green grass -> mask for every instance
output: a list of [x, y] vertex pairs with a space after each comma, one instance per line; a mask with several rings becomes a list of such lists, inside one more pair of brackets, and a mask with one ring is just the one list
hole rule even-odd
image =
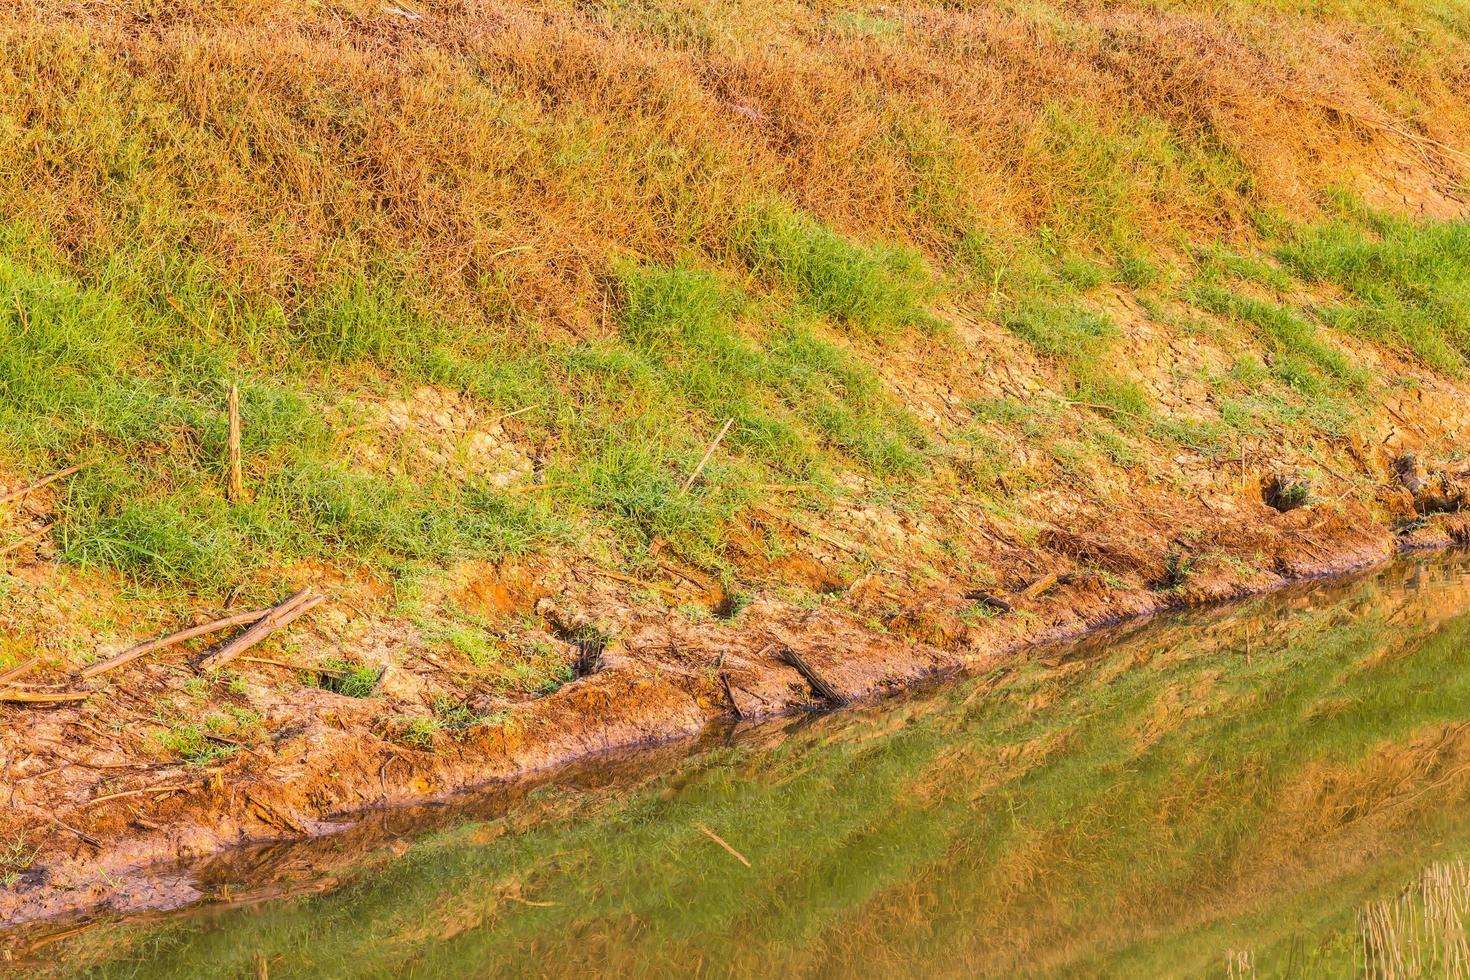
[[1118, 331], [1116, 324], [1108, 317], [1071, 302], [1049, 298], [1031, 298], [1023, 301], [1015, 310], [1004, 315], [1003, 322], [1008, 329], [1040, 352], [1067, 367], [1071, 394], [1079, 400], [1101, 404], [1130, 414], [1145, 415], [1151, 410], [1144, 392], [1136, 383], [1121, 377], [1110, 366]]
[[1321, 336], [1316, 326], [1303, 315], [1284, 305], [1260, 299], [1220, 286], [1201, 284], [1192, 291], [1191, 298], [1203, 308], [1213, 313], [1247, 323], [1257, 328], [1277, 355], [1276, 374], [1303, 394], [1316, 394], [1323, 390], [1323, 384], [1360, 389], [1368, 384], [1368, 376], [1348, 355], [1329, 344]]
[[754, 208], [737, 224], [731, 236], [734, 250], [756, 276], [784, 285], [817, 313], [863, 333], [881, 336], [909, 326], [929, 324], [926, 303], [934, 288], [923, 259], [914, 251], [887, 246], [865, 246], [851, 242], [807, 216], [779, 203]]
[[1320, 314], [1336, 328], [1391, 346], [1442, 372], [1461, 374], [1470, 355], [1470, 221], [1416, 223], [1354, 208], [1344, 208], [1336, 219], [1301, 229], [1278, 251], [1283, 261], [1297, 274], [1311, 282], [1332, 284], [1342, 291], [1345, 300], [1324, 306]]
[[[1370, 378], [1324, 336], [1322, 324], [1415, 353], [1431, 366], [1454, 370], [1465, 346], [1467, 235], [1458, 223], [1412, 225], [1346, 207], [1325, 224], [1279, 228], [1282, 269], [1253, 252], [1213, 246], [1197, 253], [1183, 313], [1167, 312], [1164, 326], [1195, 317], [1189, 303], [1228, 322], [1208, 335], [1244, 364], [1271, 366], [1217, 381], [1219, 420], [1162, 417], [1118, 363], [1124, 340], [1094, 293], [1108, 286], [1154, 295], [1181, 274], [1152, 255], [1100, 200], [1085, 243], [1113, 242], [1094, 260], [1060, 224], [1030, 236], [986, 228], [958, 235], [948, 269], [896, 245], [854, 242], [785, 203], [769, 203], [744, 211], [720, 256], [690, 252], [674, 264], [622, 261], [610, 271], [609, 333], [584, 340], [548, 337], [486, 286], [484, 307], [449, 314], [416, 300], [426, 287], [382, 260], [365, 262], [286, 301], [238, 291], [181, 251], [143, 259], [122, 246], [81, 274], [41, 238], [12, 224], [0, 236], [0, 382], [0, 454], [17, 473], [41, 475], [78, 460], [97, 463], [60, 487], [56, 540], [67, 563], [119, 573], [137, 585], [187, 589], [250, 578], [298, 561], [348, 562], [389, 574], [408, 563], [513, 556], [574, 543], [604, 528], [629, 560], [660, 539], [688, 559], [727, 574], [727, 523], [769, 483], [801, 483], [830, 498], [852, 470], [892, 488], [929, 471], [981, 492], [1030, 485], [1027, 474], [1007, 474], [1007, 454], [1022, 442], [1049, 443], [1042, 420], [1015, 420], [1006, 438], [934, 432], [901, 405], [877, 369], [903, 329], [932, 322], [927, 306], [943, 287], [980, 300], [988, 315], [1058, 366], [1068, 400], [1099, 406], [1113, 432], [1106, 443], [1078, 429], [1061, 462], [1081, 473], [1085, 455], [1118, 467], [1145, 459], [1131, 438], [1216, 452], [1240, 435], [1286, 428], [1335, 435], [1348, 431], [1369, 404]], [[526, 445], [541, 447], [538, 478], [556, 489], [520, 498], [429, 472], [410, 479], [351, 466], [341, 434], [357, 427], [364, 398], [434, 382], [474, 398], [489, 412], [514, 412]], [[241, 388], [248, 503], [224, 500], [225, 393], [232, 382]], [[1066, 141], [1092, 130], [1059, 116], [1053, 121], [1085, 172], [1100, 159], [1172, 159], [1145, 127], [1095, 157]], [[1340, 288], [1345, 300], [1312, 310], [1289, 298], [1291, 275]], [[725, 419], [734, 420], [721, 448], [688, 494], [680, 489]]]
[[8, 841], [0, 841], [0, 889], [11, 889], [32, 865], [39, 853], [39, 848], [31, 845], [23, 834], [18, 834]]
[[1294, 282], [1289, 272], [1271, 263], [1263, 256], [1242, 253], [1217, 245], [1198, 251], [1196, 258], [1196, 276], [1199, 281], [1221, 286], [1231, 280], [1258, 285], [1276, 293], [1287, 293], [1293, 288]]
[[346, 697], [361, 699], [374, 697], [383, 671], [371, 666], [339, 658], [329, 658], [321, 663], [315, 675], [316, 685]]
[[513, 715], [508, 709], [495, 712], [480, 712], [469, 706], [467, 702], [456, 700], [446, 695], [436, 694], [432, 701], [430, 715], [401, 720], [393, 736], [401, 743], [423, 751], [433, 751], [437, 735], [444, 732], [451, 736], [462, 736], [474, 729], [484, 727], [510, 726], [515, 723]]
[[1044, 228], [1060, 242], [1072, 247], [1085, 243], [1110, 255], [1127, 256], [1159, 237], [1156, 223], [1197, 213], [1232, 214], [1249, 195], [1249, 172], [1232, 152], [1210, 140], [1183, 141], [1166, 121], [1149, 115], [1132, 115], [1108, 121], [1096, 107], [1077, 102], [1055, 102], [1044, 106], [1041, 122], [1026, 152], [1042, 164], [1049, 177], [1046, 186], [1039, 189], [1048, 205]]
[[[380, 563], [412, 558], [511, 554], [556, 536], [555, 522], [528, 505], [500, 498], [476, 486], [415, 485], [344, 467], [331, 438], [326, 390], [312, 375], [312, 363], [279, 369], [270, 351], [281, 338], [251, 335], [265, 362], [242, 369], [240, 337], [214, 335], [193, 318], [180, 318], [104, 285], [87, 285], [38, 261], [23, 269], [11, 256], [0, 254], [0, 292], [12, 300], [0, 306], [0, 439], [5, 455], [38, 472], [76, 462], [97, 462], [65, 485], [57, 537], [64, 558], [78, 566], [108, 568], [141, 581], [188, 585], [235, 580], [258, 569], [300, 558], [350, 558]], [[379, 291], [371, 296], [355, 285], [333, 304], [311, 309], [288, 325], [322, 339], [315, 353], [321, 361], [387, 355], [379, 342], [389, 328], [418, 337], [413, 323]], [[224, 502], [225, 390], [240, 377], [245, 457], [252, 502], [234, 507]], [[223, 334], [258, 326], [259, 318], [244, 316]]]
[[232, 706], [221, 712], [211, 713], [200, 721], [179, 721], [154, 736], [154, 741], [160, 750], [178, 758], [192, 766], [203, 767], [232, 758], [239, 750], [239, 746], [233, 743], [250, 739], [258, 735], [261, 721], [259, 714], [250, 710]]

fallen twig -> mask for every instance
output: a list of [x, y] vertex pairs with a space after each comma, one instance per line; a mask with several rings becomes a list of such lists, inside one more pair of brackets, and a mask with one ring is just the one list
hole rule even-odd
[[296, 835], [303, 836], [307, 835], [307, 829], [289, 816], [280, 812], [253, 794], [247, 792], [245, 796], [246, 800], [251, 806], [258, 819], [267, 824]]
[[0, 673], [0, 686], [16, 680], [39, 665], [41, 661], [39, 657], [33, 657], [14, 666]]
[[750, 861], [742, 854], [712, 830], [703, 824], [698, 824], [697, 828], [743, 864], [748, 868], [752, 866]]
[[993, 608], [1001, 612], [1011, 612], [1014, 608], [1010, 602], [982, 590], [974, 590], [965, 593], [967, 598], [979, 604]]
[[325, 600], [324, 596], [312, 596], [309, 588], [304, 588], [278, 605], [242, 634], [199, 662], [198, 669], [203, 672], [217, 671], [277, 630], [287, 625]]
[[662, 589], [667, 589], [660, 583], [647, 581], [631, 576], [604, 569], [594, 567], [590, 569], [592, 574], [639, 587]]
[[242, 612], [138, 644], [107, 660], [98, 662], [84, 669], [80, 675], [83, 679], [91, 679], [116, 669], [152, 652], [174, 646], [192, 639], [234, 626], [256, 622], [270, 613], [269, 609]]
[[718, 446], [733, 423], [733, 417], [727, 419], [695, 468], [681, 488], [680, 495], [686, 495], [698, 478], [716, 450]]
[[73, 834], [84, 842], [99, 850], [102, 849], [102, 844], [98, 839], [58, 819], [54, 816], [43, 811], [39, 811], [40, 815], [54, 825]]
[[799, 655], [791, 647], [785, 646], [776, 655], [777, 659], [798, 671], [808, 683], [816, 694], [830, 705], [837, 706], [845, 704], [847, 699], [841, 694]]
[[745, 716], [742, 710], [739, 706], [733, 694], [730, 683], [728, 674], [720, 671], [719, 676], [724, 692], [737, 721], [743, 720]]
[[9, 690], [0, 690], [0, 702], [20, 704], [52, 704], [71, 703], [84, 701], [91, 697], [91, 692], [42, 692], [14, 689]]
[[170, 794], [192, 790], [198, 788], [199, 783], [177, 784], [149, 787], [110, 794], [94, 798], [81, 804], [81, 807], [86, 808], [121, 799], [158, 794]]
[[1024, 589], [1020, 594], [1028, 598], [1037, 598], [1058, 584], [1059, 576], [1055, 573], [1048, 573]]
[[51, 483], [69, 476], [93, 464], [93, 460], [68, 467], [56, 473], [10, 492], [0, 497], [0, 507], [22, 497]]

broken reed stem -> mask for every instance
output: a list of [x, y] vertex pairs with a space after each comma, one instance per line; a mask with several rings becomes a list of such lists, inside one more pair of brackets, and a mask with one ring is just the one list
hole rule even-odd
[[269, 614], [271, 610], [262, 609], [238, 613], [138, 644], [113, 657], [85, 668], [80, 675], [83, 679], [90, 679], [112, 671], [150, 653], [177, 645], [191, 639], [234, 626], [257, 622]]
[[72, 475], [89, 466], [94, 465], [92, 460], [63, 469], [56, 473], [10, 492], [0, 497], [0, 507], [23, 497], [56, 481]]
[[197, 666], [201, 672], [217, 671], [263, 640], [269, 635], [325, 601], [324, 596], [311, 596], [309, 587], [299, 591], [275, 607], [249, 629], [211, 655], [204, 658]]
[[491, 420], [490, 425], [494, 425], [502, 423], [507, 420], [540, 408], [544, 407], [544, 402], [525, 406], [521, 408], [501, 415]]
[[709, 446], [701, 459], [680, 490], [680, 495], [686, 495], [690, 490], [700, 475], [729, 429], [733, 423], [733, 417], [727, 419], [719, 432]]
[[841, 706], [848, 700], [841, 694], [799, 655], [788, 645], [776, 654], [777, 659], [798, 671], [818, 696], [832, 706]]
[[228, 498], [233, 504], [243, 502], [244, 494], [241, 443], [241, 427], [238, 386], [231, 383], [228, 396]]

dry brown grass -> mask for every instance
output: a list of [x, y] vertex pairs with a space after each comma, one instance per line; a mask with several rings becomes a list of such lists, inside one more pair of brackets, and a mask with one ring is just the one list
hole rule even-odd
[[1167, 12], [1144, 2], [868, 7], [836, 3], [418, 3], [418, 20], [386, 13], [378, 3], [331, 1], [307, 11], [283, 0], [91, 1], [28, 0], [3, 15], [0, 108], [13, 141], [0, 176], [3, 210], [42, 229], [85, 270], [118, 249], [198, 252], [225, 281], [286, 300], [344, 269], [382, 262], [429, 283], [438, 303], [499, 302], [585, 332], [597, 323], [607, 262], [621, 252], [666, 259], [691, 249], [718, 255], [743, 204], [780, 195], [849, 233], [905, 239], [942, 254], [966, 231], [1047, 225], [1080, 242], [1117, 237], [1169, 244], [1176, 236], [1242, 235], [1257, 208], [1304, 212], [1323, 185], [1383, 174], [1386, 159], [1414, 159], [1420, 181], [1450, 185], [1458, 157], [1433, 143], [1461, 144], [1470, 111], [1470, 48], [1453, 36], [1439, 37], [1432, 69], [1392, 33], [1259, 9], [1246, 16], [1196, 8]]

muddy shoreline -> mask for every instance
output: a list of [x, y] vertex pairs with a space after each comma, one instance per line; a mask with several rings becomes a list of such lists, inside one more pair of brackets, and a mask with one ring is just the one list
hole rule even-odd
[[[933, 678], [981, 669], [1019, 651], [1165, 611], [1243, 598], [1302, 581], [1370, 568], [1411, 549], [1447, 548], [1467, 541], [1464, 515], [1442, 515], [1403, 538], [1358, 513], [1305, 525], [1299, 513], [1281, 516], [1308, 528], [1308, 534], [1291, 536], [1291, 559], [1277, 558], [1277, 572], [1242, 575], [1223, 570], [1174, 589], [1115, 589], [1091, 575], [1068, 578], [1034, 598], [1017, 597], [1016, 610], [987, 622], [965, 625], [946, 612], [963, 590], [951, 583], [949, 594], [910, 601], [904, 613], [907, 629], [877, 633], [834, 609], [795, 611], [758, 600], [747, 610], [745, 624], [673, 627], [670, 616], [632, 618], [604, 653], [600, 670], [516, 710], [513, 722], [440, 742], [433, 751], [418, 751], [372, 734], [381, 706], [356, 703], [313, 715], [312, 724], [275, 741], [271, 751], [242, 753], [232, 765], [151, 783], [107, 801], [53, 799], [49, 809], [30, 801], [15, 806], [17, 782], [10, 785], [13, 816], [50, 826], [31, 870], [0, 895], [0, 926], [6, 929], [88, 911], [135, 910], [166, 904], [147, 879], [148, 870], [249, 845], [333, 834], [376, 812], [482, 790], [588, 758], [696, 737], [713, 723], [736, 717], [754, 720], [824, 707], [810, 685], [775, 653], [789, 645], [850, 703], [877, 699]], [[59, 725], [71, 708], [50, 714]]]

